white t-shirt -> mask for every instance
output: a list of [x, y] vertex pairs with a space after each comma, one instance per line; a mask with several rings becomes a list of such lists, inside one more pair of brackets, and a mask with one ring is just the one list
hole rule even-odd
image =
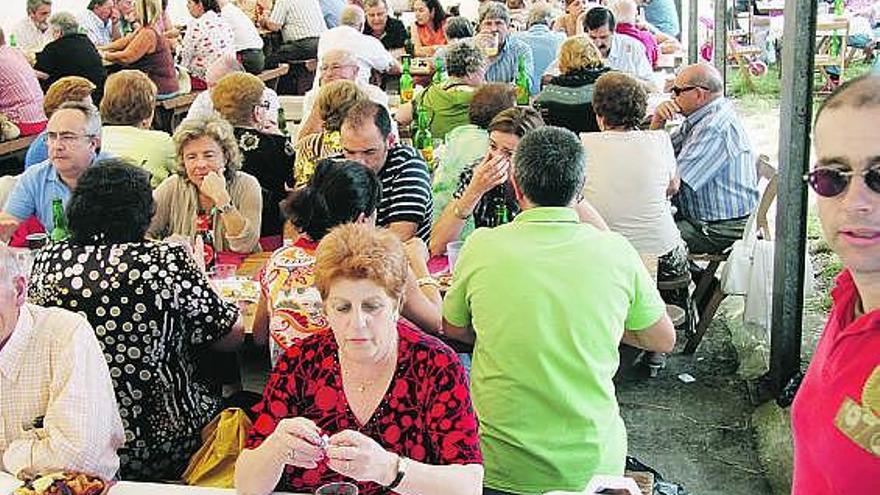
[[[210, 116], [214, 114], [213, 104], [210, 89], [205, 91], [200, 92], [190, 106], [186, 119]], [[262, 103], [267, 109], [266, 113], [269, 121], [277, 126], [278, 115], [278, 111], [280, 104], [278, 96], [276, 92], [269, 88], [265, 88], [262, 97]]]
[[247, 16], [239, 7], [231, 3], [227, 3], [221, 10], [221, 17], [225, 20], [232, 30], [234, 40], [235, 50], [240, 51], [250, 49], [256, 49], [261, 50], [263, 47], [263, 40], [252, 21]]
[[[320, 64], [323, 54], [330, 50], [339, 49], [350, 52], [357, 58], [359, 70], [356, 82], [361, 85], [368, 85], [372, 69], [382, 72], [386, 71], [394, 62], [393, 56], [385, 49], [380, 40], [372, 36], [366, 35], [347, 25], [342, 25], [325, 31], [319, 38], [317, 56]], [[320, 66], [314, 79], [320, 82]]]
[[581, 140], [586, 152], [587, 163], [584, 196], [599, 212], [612, 230], [626, 237], [640, 254], [653, 255], [663, 255], [682, 243], [679, 231], [674, 222], [670, 203], [666, 196], [667, 187], [676, 173], [677, 165], [669, 135], [663, 131], [630, 131], [621, 132], [581, 133]]

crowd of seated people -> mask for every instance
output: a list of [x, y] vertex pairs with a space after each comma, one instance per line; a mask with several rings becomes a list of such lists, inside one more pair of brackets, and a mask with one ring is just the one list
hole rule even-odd
[[[683, 68], [672, 83], [670, 99], [647, 116], [652, 62], [648, 39], [629, 15], [633, 0], [618, 0], [607, 8], [578, 1], [552, 3], [476, 1], [451, 16], [437, 0], [413, 0], [410, 27], [386, 0], [360, 2], [191, 0], [186, 31], [180, 38], [161, 0], [93, 0], [80, 15], [52, 11], [49, 0], [28, 0], [29, 53], [0, 36], [1, 111], [33, 139], [26, 170], [17, 177], [0, 214], [0, 238], [23, 246], [30, 232], [68, 232], [38, 252], [27, 280], [15, 267], [15, 254], [0, 246], [0, 407], [28, 403], [19, 424], [43, 417], [44, 436], [0, 430], [0, 467], [6, 470], [58, 468], [90, 472], [109, 479], [161, 482], [178, 481], [204, 442], [203, 432], [230, 402], [218, 375], [239, 368], [234, 355], [249, 333], [263, 363], [248, 413], [253, 421], [233, 468], [238, 493], [313, 492], [325, 482], [356, 483], [362, 493], [505, 495], [582, 490], [594, 474], [623, 475], [627, 443], [613, 384], [621, 342], [655, 353], [671, 352], [676, 336], [662, 296], [639, 255], [657, 256], [660, 282], [688, 273], [687, 252], [721, 252], [740, 236], [757, 200], [753, 150], [713, 68], [700, 64]], [[281, 97], [256, 75], [275, 62], [318, 59], [313, 86], [300, 100]], [[445, 74], [419, 80], [413, 101], [400, 103], [390, 86], [409, 47], [414, 57], [442, 60]], [[260, 264], [249, 276], [259, 290], [250, 315], [218, 281], [222, 259]], [[195, 92], [187, 116], [175, 128], [161, 130], [156, 108], [189, 87]], [[426, 111], [436, 148], [433, 157], [411, 140], [418, 112]], [[60, 386], [44, 376], [77, 373], [50, 402], [30, 405], [30, 395]], [[94, 69], [81, 73], [64, 67], [66, 51], [86, 54]], [[301, 100], [301, 122], [280, 121], [279, 110]], [[28, 369], [29, 379], [7, 389], [7, 369]], [[529, 102], [518, 101], [516, 82], [525, 73]], [[462, 250], [453, 266], [446, 250], [460, 241]], [[441, 293], [437, 267], [452, 279]], [[681, 117], [685, 123], [667, 134], [667, 123]], [[174, 68], [178, 59], [191, 81]], [[535, 421], [518, 421], [526, 409]]]

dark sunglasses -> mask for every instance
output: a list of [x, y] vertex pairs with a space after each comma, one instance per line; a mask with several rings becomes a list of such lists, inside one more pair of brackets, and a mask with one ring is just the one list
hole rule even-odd
[[706, 90], [707, 89], [701, 86], [692, 85], [688, 86], [681, 87], [673, 86], [670, 90], [676, 97], [686, 92], [696, 89], [702, 89]]
[[851, 181], [853, 176], [858, 175], [862, 177], [869, 189], [876, 193], [880, 194], [880, 168], [875, 167], [857, 172], [850, 170], [842, 170], [834, 168], [817, 168], [805, 175], [804, 178], [816, 193], [824, 197], [834, 197], [844, 192]]

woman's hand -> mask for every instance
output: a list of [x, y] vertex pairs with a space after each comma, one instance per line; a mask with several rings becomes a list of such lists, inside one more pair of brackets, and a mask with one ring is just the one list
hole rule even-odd
[[358, 432], [350, 430], [345, 430], [330, 437], [327, 453], [329, 467], [340, 474], [358, 481], [372, 481], [384, 486], [388, 485], [396, 478], [397, 471], [398, 455], [387, 451], [372, 439]]
[[493, 155], [488, 153], [481, 162], [474, 170], [473, 176], [467, 190], [478, 198], [482, 197], [486, 192], [499, 185], [508, 181], [510, 169], [510, 161], [508, 157], [502, 154]]
[[426, 266], [430, 256], [427, 246], [421, 238], [413, 237], [403, 243], [406, 256], [409, 262], [410, 266]]
[[222, 206], [228, 204], [231, 198], [226, 188], [226, 182], [223, 176], [213, 171], [205, 176], [198, 188], [201, 194], [205, 195], [212, 201], [215, 206]]
[[306, 418], [298, 417], [282, 419], [264, 443], [274, 453], [274, 458], [286, 464], [308, 469], [317, 468], [317, 463], [324, 458], [324, 450], [321, 444], [320, 430], [314, 422]]

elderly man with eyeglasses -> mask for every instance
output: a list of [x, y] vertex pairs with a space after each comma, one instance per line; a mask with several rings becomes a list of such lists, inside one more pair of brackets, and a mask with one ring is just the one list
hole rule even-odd
[[0, 239], [7, 240], [23, 221], [35, 215], [46, 231], [51, 231], [54, 226], [52, 207], [53, 200], [60, 199], [66, 204], [82, 173], [98, 159], [101, 142], [101, 119], [97, 109], [93, 105], [80, 102], [65, 102], [50, 118], [46, 129], [49, 158], [45, 161], [28, 168], [18, 179], [0, 215]]
[[651, 123], [651, 129], [663, 129], [668, 121], [684, 115], [684, 122], [670, 135], [677, 159], [681, 185], [677, 198], [678, 209], [676, 223], [691, 253], [720, 253], [742, 236], [748, 217], [757, 205], [759, 197], [757, 185], [756, 156], [743, 126], [731, 102], [723, 96], [723, 82], [716, 69], [710, 65], [701, 63], [687, 66], [679, 72], [671, 89], [673, 98], [660, 104], [655, 110]]
[[832, 292], [833, 302], [828, 319], [812, 360], [795, 398], [791, 413], [794, 451], [793, 495], [815, 495], [833, 493], [876, 493], [880, 461], [876, 439], [877, 424], [880, 419], [880, 265], [880, 143], [876, 136], [876, 124], [880, 114], [880, 75], [855, 79], [845, 84], [826, 100], [818, 112], [814, 130], [815, 166], [807, 178], [816, 194], [817, 211], [828, 246], [839, 256], [844, 268]]

